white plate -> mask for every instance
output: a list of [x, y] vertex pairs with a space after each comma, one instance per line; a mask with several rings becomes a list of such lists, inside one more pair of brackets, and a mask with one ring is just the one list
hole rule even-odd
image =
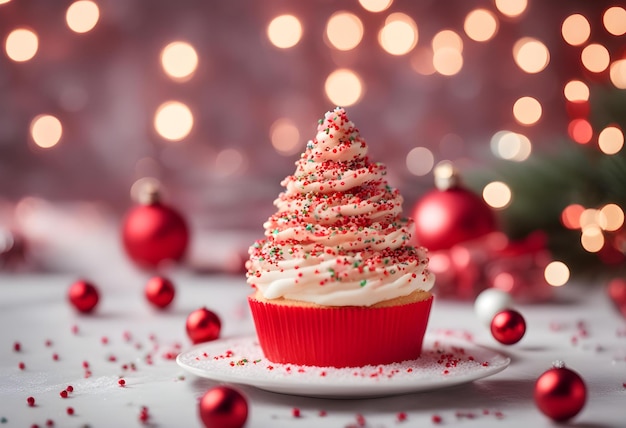
[[217, 381], [252, 386], [265, 390], [280, 393], [315, 397], [342, 398], [376, 397], [432, 390], [466, 383], [492, 375], [505, 369], [510, 364], [510, 358], [491, 350], [449, 334], [426, 334], [421, 358], [387, 365], [352, 368], [330, 368], [290, 365], [273, 363], [265, 358], [255, 336], [227, 338], [201, 344], [177, 356], [177, 364], [196, 375]]

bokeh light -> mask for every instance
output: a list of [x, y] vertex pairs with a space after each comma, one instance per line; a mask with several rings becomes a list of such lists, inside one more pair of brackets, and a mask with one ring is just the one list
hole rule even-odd
[[406, 157], [406, 166], [410, 173], [417, 176], [424, 176], [430, 173], [434, 165], [434, 156], [431, 150], [425, 147], [415, 147], [409, 151]]
[[436, 71], [433, 64], [433, 51], [428, 47], [420, 47], [418, 46], [411, 55], [410, 60], [411, 68], [416, 72], [422, 75], [427, 76], [434, 74]]
[[220, 151], [216, 156], [214, 170], [217, 174], [223, 177], [230, 176], [239, 172], [245, 168], [246, 164], [246, 159], [240, 150], [232, 148], [227, 148]]
[[361, 79], [354, 71], [347, 69], [337, 69], [328, 76], [325, 82], [325, 94], [333, 104], [340, 106], [349, 106], [358, 102], [363, 94], [363, 87]]
[[523, 13], [526, 10], [528, 2], [527, 0], [495, 0], [495, 5], [499, 12], [506, 16], [511, 17], [517, 17]]
[[10, 59], [17, 62], [24, 62], [33, 58], [37, 52], [39, 42], [37, 34], [32, 30], [25, 28], [19, 28], [12, 31], [7, 37], [5, 43], [5, 52]]
[[505, 183], [497, 181], [495, 181], [486, 185], [483, 189], [482, 194], [483, 198], [487, 204], [493, 208], [498, 209], [502, 209], [506, 207], [511, 203], [512, 199], [512, 193], [509, 187]]
[[457, 74], [462, 69], [463, 63], [463, 56], [459, 50], [451, 48], [442, 48], [434, 51], [433, 58], [433, 68], [439, 73], [446, 76], [451, 76]]
[[609, 231], [616, 231], [620, 229], [624, 224], [625, 217], [624, 212], [621, 207], [615, 204], [607, 204], [600, 209], [603, 221], [600, 225], [604, 230]]
[[621, 59], [613, 62], [610, 67], [610, 79], [612, 83], [616, 88], [621, 89], [626, 89], [626, 59]]
[[589, 87], [583, 82], [578, 80], [571, 80], [565, 85], [564, 90], [564, 95], [567, 100], [571, 102], [588, 101], [590, 93]]
[[588, 20], [582, 14], [573, 14], [564, 19], [561, 29], [561, 33], [564, 40], [569, 44], [573, 46], [579, 46], [587, 41], [591, 33], [591, 28]]
[[587, 251], [591, 253], [595, 253], [601, 250], [604, 245], [604, 237], [600, 228], [596, 225], [589, 225], [591, 226], [583, 227], [580, 240], [581, 242], [581, 246]]
[[534, 38], [528, 37], [523, 37], [514, 44], [513, 51], [514, 60], [519, 67], [524, 71], [531, 74], [540, 72], [546, 68], [550, 60], [550, 54], [548, 48], [540, 41]]
[[30, 133], [34, 142], [38, 147], [45, 148], [50, 148], [56, 146], [62, 137], [62, 125], [59, 119], [54, 116], [46, 114], [36, 116], [31, 122], [30, 127]]
[[394, 13], [388, 16], [383, 27], [380, 31], [378, 37], [379, 44], [387, 52], [392, 55], [404, 55], [411, 51], [416, 45], [418, 41], [418, 29], [417, 25], [413, 19], [407, 15], [402, 13]]
[[198, 64], [198, 56], [196, 51], [192, 45], [188, 43], [180, 41], [175, 41], [164, 47], [161, 53], [161, 64], [166, 74], [175, 80], [182, 81], [188, 80], [193, 75], [197, 68]]
[[503, 159], [520, 162], [526, 160], [530, 155], [532, 151], [532, 145], [529, 139], [525, 135], [505, 130], [497, 132], [492, 136], [490, 146], [493, 154]]
[[493, 38], [498, 30], [498, 23], [497, 19], [493, 13], [485, 9], [475, 9], [466, 16], [464, 23], [464, 30], [468, 37], [473, 40], [479, 42], [484, 42]]
[[603, 15], [603, 24], [606, 30], [611, 34], [616, 36], [620, 36], [626, 34], [626, 9], [618, 6], [614, 6], [607, 9]]
[[267, 28], [267, 35], [271, 43], [278, 48], [285, 49], [295, 46], [301, 39], [303, 30], [302, 25], [299, 19], [292, 15], [286, 14], [275, 17], [269, 24]]
[[176, 101], [168, 101], [159, 106], [154, 117], [154, 127], [157, 133], [162, 137], [171, 141], [179, 141], [185, 138], [190, 132], [193, 126], [194, 120], [191, 110], [183, 103]]
[[359, 2], [364, 9], [370, 12], [380, 12], [385, 10], [389, 8], [394, 0], [359, 0]]
[[463, 42], [461, 38], [455, 31], [451, 30], [442, 30], [437, 33], [433, 38], [431, 44], [434, 52], [440, 49], [450, 48], [462, 52], [463, 50]]
[[561, 216], [561, 221], [564, 226], [569, 229], [575, 230], [576, 229], [580, 229], [580, 219], [585, 209], [582, 205], [578, 204], [570, 204], [562, 211]]
[[546, 267], [544, 271], [544, 275], [546, 282], [552, 286], [556, 287], [565, 285], [568, 281], [570, 276], [570, 271], [566, 264], [560, 261], [551, 261]]
[[520, 98], [514, 103], [513, 112], [514, 117], [517, 122], [523, 125], [531, 125], [536, 123], [541, 118], [542, 112], [542, 107], [538, 100], [532, 97], [526, 96]]
[[584, 67], [591, 72], [599, 73], [605, 70], [609, 66], [610, 60], [610, 54], [605, 46], [595, 43], [589, 45], [584, 48], [581, 54], [581, 60]]
[[12, 0], [0, 0], [0, 5], [5, 4], [10, 2]]
[[66, 13], [66, 23], [71, 30], [77, 33], [84, 33], [88, 32], [94, 28], [99, 20], [100, 12], [96, 3], [90, 0], [78, 0], [69, 6]]
[[579, 218], [579, 228], [583, 229], [590, 226], [598, 226], [599, 222], [599, 214], [598, 216], [599, 211], [593, 208], [587, 208], [582, 211]]
[[300, 134], [298, 128], [292, 120], [287, 118], [280, 118], [273, 123], [270, 128], [270, 140], [273, 147], [279, 154], [287, 156], [297, 153], [301, 151], [300, 138]]
[[568, 135], [576, 142], [580, 144], [586, 144], [590, 142], [593, 136], [593, 130], [591, 124], [585, 119], [578, 118], [571, 121], [568, 126]]
[[608, 155], [612, 155], [617, 153], [623, 148], [624, 142], [624, 135], [621, 129], [615, 126], [608, 126], [599, 133], [598, 138], [598, 143], [600, 150], [604, 153]]
[[326, 26], [326, 37], [331, 46], [339, 50], [344, 51], [354, 49], [362, 40], [364, 30], [362, 22], [356, 15], [345, 11], [341, 11], [333, 14], [329, 19]]

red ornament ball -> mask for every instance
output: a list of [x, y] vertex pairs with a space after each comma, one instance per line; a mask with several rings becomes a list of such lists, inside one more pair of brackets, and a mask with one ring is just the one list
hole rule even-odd
[[186, 323], [186, 330], [188, 336], [194, 344], [215, 340], [215, 339], [219, 338], [221, 327], [221, 322], [218, 316], [213, 312], [205, 308], [200, 308], [190, 313], [187, 318]]
[[238, 391], [232, 388], [225, 386], [219, 386], [211, 389], [204, 394], [199, 403], [199, 415], [205, 427], [210, 428], [239, 428], [243, 427], [247, 419], [248, 413], [248, 405], [244, 396]]
[[91, 312], [96, 306], [99, 300], [99, 294], [97, 288], [92, 284], [84, 280], [79, 280], [71, 285], [68, 292], [68, 298], [71, 304], [79, 311], [85, 313]]
[[187, 248], [189, 239], [189, 233], [186, 221], [176, 210], [158, 202], [153, 202], [146, 205], [138, 205], [129, 211], [123, 222], [122, 236], [125, 249], [130, 258], [140, 266], [149, 268], [158, 266], [164, 260], [180, 261], [183, 257]]
[[564, 421], [570, 419], [580, 412], [584, 405], [586, 400], [586, 386], [579, 374], [572, 370], [565, 367], [561, 362], [557, 362], [554, 367], [543, 373], [537, 380], [535, 384], [534, 395], [535, 402], [540, 410], [547, 416], [556, 421]]
[[517, 311], [510, 309], [506, 309], [499, 312], [493, 317], [491, 324], [491, 332], [494, 338], [501, 343], [507, 345], [515, 344], [521, 340], [525, 333], [526, 329], [526, 324], [522, 315]]
[[146, 298], [149, 302], [158, 308], [163, 309], [170, 305], [175, 296], [175, 288], [173, 284], [169, 279], [159, 276], [155, 276], [148, 281], [144, 290]]

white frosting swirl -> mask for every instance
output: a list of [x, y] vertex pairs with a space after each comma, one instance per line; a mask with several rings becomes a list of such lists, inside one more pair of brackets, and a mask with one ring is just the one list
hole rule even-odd
[[413, 224], [411, 219], [401, 219], [403, 199], [397, 190], [390, 187], [385, 180], [386, 167], [379, 163], [370, 163], [367, 154], [367, 145], [343, 109], [338, 107], [319, 121], [316, 138], [308, 142], [305, 152], [296, 163], [296, 171], [280, 183], [285, 189], [274, 202], [278, 210], [264, 224], [266, 238], [258, 241], [250, 247], [247, 276], [249, 284], [256, 288], [268, 299], [284, 298], [332, 306], [370, 306], [379, 302], [407, 295], [417, 290], [431, 290], [435, 277], [427, 269], [426, 249], [412, 247], [409, 243]]

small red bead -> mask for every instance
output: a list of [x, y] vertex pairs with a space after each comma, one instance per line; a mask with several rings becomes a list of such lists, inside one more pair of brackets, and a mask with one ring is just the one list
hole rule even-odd
[[53, 353], [52, 355], [52, 359], [55, 361], [58, 361], [59, 359], [59, 355], [57, 353]]
[[104, 336], [101, 339], [101, 343], [105, 345], [108, 344], [109, 340], [108, 341], [108, 337]]
[[298, 408], [293, 408], [292, 411], [292, 416], [296, 418], [299, 418], [301, 415], [300, 409]]
[[434, 424], [440, 424], [442, 421], [442, 417], [438, 415], [433, 415], [431, 419]]
[[68, 385], [66, 389], [67, 391], [71, 393], [72, 391], [73, 393], [74, 388], [72, 387], [74, 386]]
[[124, 385], [125, 387], [125, 383], [126, 383], [124, 379], [119, 379], [118, 382], [119, 385], [123, 387]]
[[60, 396], [63, 398], [67, 398], [68, 397], [68, 393], [67, 390], [63, 390], [60, 392]]
[[20, 342], [15, 342], [13, 347], [15, 352], [19, 352], [21, 350], [21, 346]]
[[50, 427], [54, 426], [54, 421], [50, 419], [49, 418], [46, 422], [46, 426]]
[[401, 412], [397, 414], [397, 420], [400, 421], [404, 421], [408, 418], [407, 417], [406, 413], [402, 412]]
[[28, 405], [32, 407], [33, 406], [35, 405], [35, 401], [34, 397], [30, 396], [27, 399], [27, 401]]
[[20, 370], [24, 370], [25, 368], [25, 363], [21, 362], [19, 362], [18, 366]]
[[83, 361], [82, 365], [85, 369], [89, 368], [89, 363], [87, 361]]
[[69, 407], [66, 409], [66, 413], [69, 415], [73, 415], [75, 411], [74, 411], [73, 407]]

